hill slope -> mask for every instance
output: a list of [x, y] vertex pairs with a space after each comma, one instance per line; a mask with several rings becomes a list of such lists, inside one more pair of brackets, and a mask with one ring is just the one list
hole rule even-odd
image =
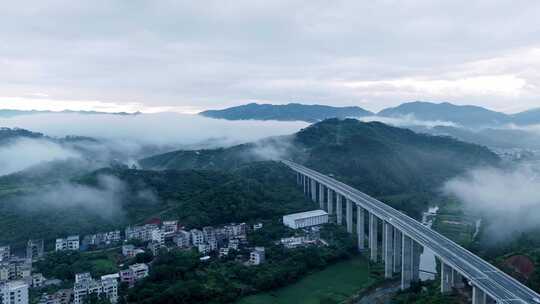
[[150, 218], [179, 219], [181, 223], [191, 227], [199, 227], [233, 222], [252, 221], [277, 217], [283, 214], [308, 210], [314, 207], [303, 196], [296, 186], [293, 176], [280, 164], [273, 162], [264, 162], [240, 166], [235, 171], [225, 172], [202, 170], [183, 170], [153, 171], [126, 169], [118, 167], [101, 169], [76, 180], [41, 186], [20, 188], [8, 193], [0, 193], [0, 244], [10, 244], [17, 247], [21, 246], [30, 238], [44, 238], [50, 246], [54, 238], [74, 234], [85, 234], [125, 228], [129, 224], [141, 223]]
[[512, 122], [519, 125], [523, 125], [540, 124], [540, 108], [537, 108], [511, 115], [512, 119]]
[[140, 164], [147, 169], [206, 168], [214, 168], [229, 169], [239, 165], [268, 157], [273, 158], [287, 158], [334, 176], [373, 195], [399, 195], [406, 193], [436, 190], [438, 186], [448, 178], [456, 176], [471, 167], [496, 164], [499, 160], [497, 156], [486, 148], [477, 145], [461, 142], [454, 139], [415, 133], [409, 130], [393, 127], [377, 122], [365, 123], [352, 119], [341, 120], [330, 119], [312, 125], [292, 136], [273, 139], [257, 143], [247, 144], [225, 149], [190, 151], [177, 151], [141, 160]]
[[518, 148], [523, 149], [540, 149], [540, 136], [536, 133], [518, 129], [502, 128], [484, 128], [476, 130], [472, 129], [446, 126], [438, 126], [429, 128], [419, 126], [417, 127], [408, 127], [413, 130], [413, 131], [435, 135], [446, 136], [450, 136], [459, 140], [493, 148], [506, 149]]
[[463, 126], [495, 126], [511, 122], [511, 117], [503, 113], [492, 111], [481, 107], [466, 105], [464, 106], [454, 105], [450, 103], [436, 103], [416, 101], [402, 104], [396, 107], [384, 109], [378, 113], [378, 115], [388, 117], [397, 117], [411, 115], [415, 118], [420, 120], [453, 122]]
[[25, 138], [36, 139], [40, 139], [45, 137], [42, 133], [33, 132], [23, 129], [13, 128], [6, 128], [0, 127], [0, 145], [6, 144], [18, 139]]
[[336, 107], [321, 105], [308, 105], [293, 103], [282, 105], [263, 104], [251, 103], [250, 104], [233, 107], [221, 110], [210, 110], [199, 113], [201, 115], [213, 118], [219, 118], [231, 120], [263, 120], [300, 121], [314, 122], [330, 118], [335, 118], [358, 117], [373, 115], [374, 114], [359, 107]]

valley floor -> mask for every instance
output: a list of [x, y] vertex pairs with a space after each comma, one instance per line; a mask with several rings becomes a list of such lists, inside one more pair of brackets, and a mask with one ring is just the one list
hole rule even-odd
[[309, 275], [298, 282], [289, 286], [272, 291], [251, 296], [239, 300], [236, 304], [286, 304], [290, 303], [303, 304], [338, 303], [347, 299], [358, 293], [360, 290], [368, 287], [377, 281], [369, 276], [369, 263], [360, 256], [352, 259], [334, 264], [329, 266], [323, 270]]

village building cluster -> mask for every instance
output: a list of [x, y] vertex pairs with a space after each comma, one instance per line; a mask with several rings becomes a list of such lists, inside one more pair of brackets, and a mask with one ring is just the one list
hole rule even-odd
[[[195, 228], [187, 229], [175, 220], [163, 221], [155, 220], [145, 224], [125, 227], [124, 236], [119, 230], [87, 235], [81, 239], [78, 234], [55, 239], [54, 251], [85, 251], [120, 247], [122, 256], [128, 260], [148, 251], [155, 256], [162, 250], [169, 250], [173, 248], [199, 251], [202, 261], [207, 261], [213, 257], [224, 258], [235, 252], [243, 251], [244, 255], [235, 255], [236, 259], [247, 265], [260, 265], [266, 261], [266, 251], [264, 247], [250, 247], [247, 237], [248, 230], [257, 230], [263, 228], [263, 224], [259, 223], [249, 226], [245, 223], [231, 223], [217, 227], [207, 226], [200, 229]], [[29, 288], [39, 288], [52, 285], [60, 285], [62, 281], [55, 279], [47, 279], [40, 273], [32, 273], [32, 263], [44, 257], [45, 251], [43, 240], [28, 240], [25, 257], [18, 257], [12, 254], [10, 246], [0, 246], [0, 304], [27, 304], [29, 300]], [[130, 288], [149, 275], [149, 265], [142, 263], [127, 265], [117, 273], [108, 274], [99, 278], [92, 278], [89, 273], [75, 274], [73, 289], [63, 289], [51, 294], [42, 294], [38, 304], [80, 304], [88, 295], [105, 296], [113, 303], [117, 303], [119, 283], [126, 283]], [[290, 249], [316, 244], [325, 244], [319, 235], [319, 225], [328, 223], [328, 215], [320, 211], [312, 211], [302, 213], [287, 215], [282, 219], [285, 226], [302, 231], [301, 235], [281, 239], [275, 243]]]

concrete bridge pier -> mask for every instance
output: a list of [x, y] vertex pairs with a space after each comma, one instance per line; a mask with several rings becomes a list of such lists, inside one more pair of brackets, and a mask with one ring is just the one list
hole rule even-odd
[[337, 193], [336, 194], [336, 207], [337, 223], [338, 225], [342, 225], [343, 219], [343, 206], [342, 201], [343, 203], [343, 197], [341, 194]]
[[404, 290], [410, 288], [412, 282], [419, 282], [419, 266], [420, 258], [421, 246], [415, 242], [412, 238], [402, 233], [402, 255], [401, 268], [402, 266], [401, 289]]
[[459, 272], [454, 269], [452, 271], [452, 287], [455, 288], [460, 289], [465, 287], [465, 283], [464, 282], [463, 277]]
[[319, 205], [320, 209], [324, 210], [325, 208], [324, 204], [325, 200], [325, 186], [323, 184], [319, 183]]
[[420, 271], [420, 258], [422, 251], [422, 246], [413, 240], [413, 244], [412, 269], [412, 282], [419, 282], [420, 280], [420, 275], [419, 277]]
[[393, 239], [393, 247], [394, 251], [393, 258], [394, 259], [393, 264], [393, 272], [398, 274], [401, 270], [402, 250], [402, 235], [400, 230], [396, 228], [394, 228]]
[[311, 181], [311, 200], [314, 202], [316, 202], [316, 200], [317, 190], [316, 192], [317, 183], [313, 178]]
[[452, 284], [453, 286], [452, 277], [453, 269], [448, 265], [442, 261], [441, 262], [441, 276], [440, 274], [441, 280], [441, 284], [440, 282], [441, 289], [441, 293], [446, 294], [451, 292], [452, 290]]
[[346, 222], [347, 232], [349, 233], [353, 233], [353, 213], [352, 206], [353, 208], [353, 203], [351, 200], [347, 199], [346, 200]]
[[306, 190], [306, 197], [310, 198], [311, 196], [311, 178], [307, 177], [306, 180], [305, 186]]
[[393, 254], [394, 256], [393, 237], [393, 226], [387, 222], [383, 222], [384, 232], [383, 230], [385, 244], [383, 253], [384, 257], [385, 265], [385, 278], [392, 278], [394, 270], [393, 261], [394, 263]]
[[385, 225], [385, 221], [383, 220], [381, 220], [381, 234], [382, 240], [381, 249], [381, 259], [384, 263], [385, 262], [386, 254], [385, 256], [386, 248], [386, 240]]
[[475, 286], [473, 286], [473, 290], [472, 301], [473, 304], [486, 304], [487, 302], [487, 295], [479, 288]]
[[356, 205], [357, 213], [357, 223], [356, 227], [357, 229], [358, 245], [358, 249], [360, 252], [364, 251], [365, 247], [365, 215], [364, 210], [360, 205]]
[[374, 214], [370, 213], [369, 216], [369, 231], [370, 257], [371, 261], [376, 262], [378, 261], [378, 219]]
[[331, 189], [327, 187], [327, 208], [329, 215], [332, 215], [333, 213], [333, 204], [334, 198], [333, 200], [334, 193], [335, 192]]
[[401, 290], [405, 290], [410, 288], [412, 279], [412, 266], [413, 240], [409, 237], [403, 234], [402, 237], [402, 259], [401, 282]]

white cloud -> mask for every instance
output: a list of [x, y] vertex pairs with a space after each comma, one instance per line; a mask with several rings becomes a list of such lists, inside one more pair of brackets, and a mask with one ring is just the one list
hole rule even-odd
[[0, 109], [27, 110], [50, 111], [61, 111], [65, 110], [78, 111], [94, 111], [110, 113], [121, 112], [126, 112], [130, 113], [139, 112], [151, 113], [166, 112], [174, 112], [192, 114], [197, 113], [204, 109], [188, 106], [170, 106], [166, 107], [152, 106], [146, 106], [142, 103], [122, 102], [109, 102], [82, 100], [65, 100], [51, 99], [47, 94], [41, 93], [32, 93], [25, 97], [10, 97], [0, 96]]
[[126, 199], [137, 199], [139, 203], [154, 204], [159, 200], [153, 191], [149, 189], [130, 189], [128, 185], [123, 181], [113, 176], [107, 175], [101, 175], [97, 177], [97, 184], [92, 186], [67, 182], [62, 182], [53, 186], [47, 186], [40, 189], [39, 193], [29, 193], [13, 198], [18, 208], [22, 208], [26, 211], [41, 210], [49, 211], [55, 209], [62, 210], [75, 208], [84, 210], [88, 214], [97, 215], [105, 219], [118, 219], [125, 215], [122, 206]]
[[469, 95], [472, 96], [486, 96], [519, 97], [527, 84], [526, 80], [519, 78], [514, 75], [492, 75], [488, 76], [481, 76], [456, 79], [421, 79], [407, 78], [391, 80], [371, 81], [345, 82], [342, 86], [358, 89], [374, 91], [383, 91], [389, 89], [400, 92], [403, 94], [424, 94], [439, 98], [457, 98]]
[[43, 139], [32, 139], [22, 138], [8, 144], [0, 146], [0, 176], [3, 175], [13, 173], [38, 164], [44, 162], [58, 160], [63, 160], [71, 158], [77, 158], [81, 156], [76, 151], [68, 149], [57, 144]]
[[446, 192], [457, 197], [464, 203], [467, 210], [480, 214], [488, 219], [487, 230], [492, 240], [502, 240], [518, 232], [524, 232], [540, 228], [540, 196], [538, 192], [540, 188], [540, 172], [537, 165], [522, 165], [517, 167], [503, 169], [495, 168], [485, 168], [473, 170], [466, 175], [447, 182], [443, 188]]
[[410, 115], [404, 115], [400, 117], [394, 117], [372, 116], [367, 116], [358, 118], [358, 120], [365, 122], [369, 122], [376, 121], [391, 125], [400, 127], [415, 126], [421, 126], [431, 128], [438, 126], [456, 127], [460, 126], [453, 122], [448, 121], [444, 121], [436, 120], [438, 121], [420, 120], [416, 119], [411, 113]]
[[0, 125], [7, 127], [16, 127], [23, 128], [53, 136], [59, 136], [73, 135], [86, 136], [113, 141], [117, 145], [122, 145], [133, 151], [140, 145], [171, 145], [180, 146], [213, 145], [228, 145], [253, 141], [270, 136], [285, 135], [294, 133], [309, 124], [302, 122], [252, 121], [232, 121], [208, 118], [196, 115], [172, 113], [144, 114], [131, 116], [95, 114], [91, 115], [54, 113], [55, 114], [38, 114], [19, 116], [8, 118], [0, 118]]

